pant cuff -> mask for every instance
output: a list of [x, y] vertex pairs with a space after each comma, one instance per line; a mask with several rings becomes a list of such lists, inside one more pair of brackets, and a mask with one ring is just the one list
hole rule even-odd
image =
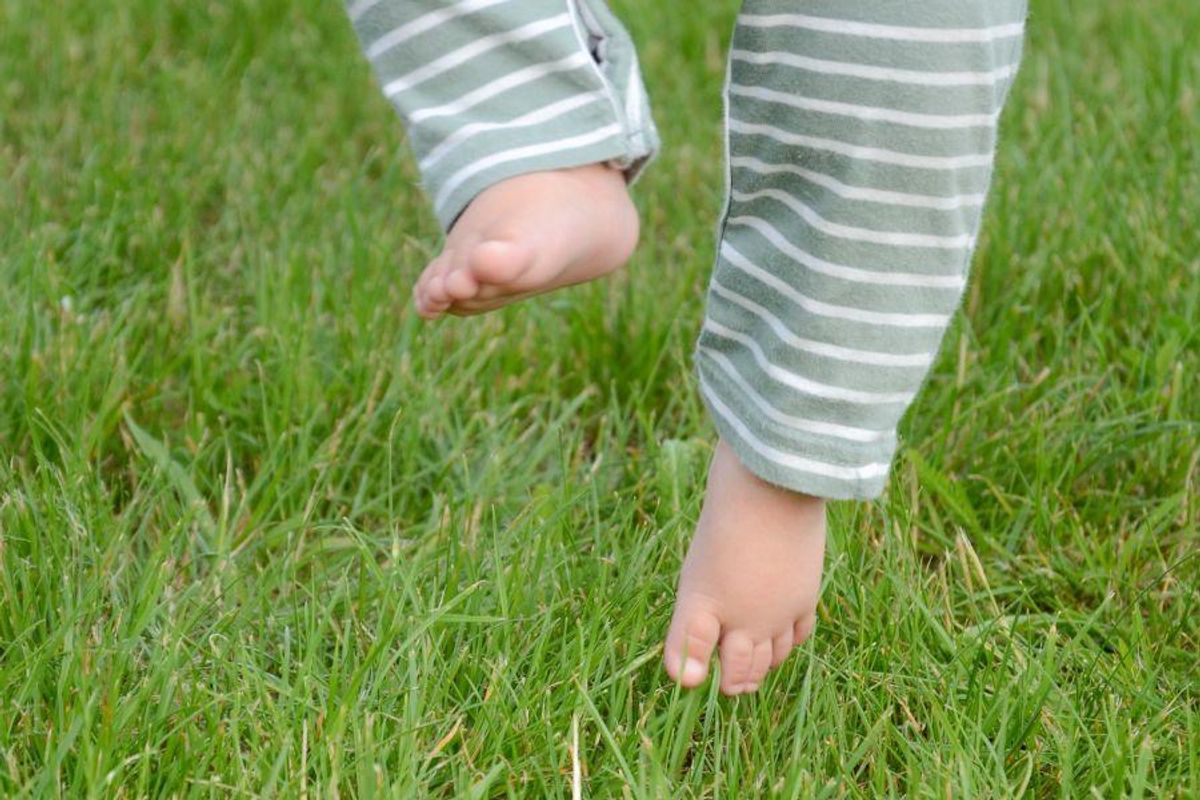
[[533, 172], [605, 163], [623, 171], [632, 182], [659, 148], [659, 143], [631, 38], [601, 0], [528, 0], [516, 5], [479, 0], [450, 6], [431, 0], [377, 0], [350, 16], [384, 92], [404, 120], [422, 179], [442, 228], [448, 230], [465, 208], [482, 191], [503, 180]]
[[895, 435], [889, 435], [873, 442], [854, 442], [839, 438], [836, 434], [806, 433], [796, 429], [793, 419], [787, 425], [771, 418], [777, 411], [763, 402], [754, 389], [741, 386], [702, 349], [694, 355], [701, 396], [720, 436], [732, 449], [744, 466], [761, 479], [791, 491], [828, 499], [873, 499], [884, 491], [891, 460], [896, 448]]

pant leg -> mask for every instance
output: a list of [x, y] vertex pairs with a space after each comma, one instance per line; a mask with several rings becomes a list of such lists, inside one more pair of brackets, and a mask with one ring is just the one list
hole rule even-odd
[[504, 179], [528, 172], [606, 162], [625, 170], [631, 180], [656, 151], [658, 142], [631, 39], [602, 0], [355, 0], [347, 4], [348, 14], [384, 91], [405, 122], [426, 189], [443, 228], [448, 228], [476, 194]]
[[1025, 0], [745, 0], [733, 41], [726, 101], [730, 190], [705, 319], [695, 357], [702, 393], [720, 432], [748, 468], [766, 480], [794, 490], [830, 498], [868, 498], [881, 492], [896, 445], [896, 425], [919, 389], [961, 298], [992, 168], [998, 118], [1020, 57]]

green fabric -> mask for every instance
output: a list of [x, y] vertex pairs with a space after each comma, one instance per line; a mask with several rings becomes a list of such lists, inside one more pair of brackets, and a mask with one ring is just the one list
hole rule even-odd
[[721, 225], [720, 246], [695, 359], [703, 395], [721, 434], [753, 472], [776, 484], [828, 498], [868, 498], [881, 492], [896, 445], [895, 428], [919, 388], [960, 300], [992, 168], [997, 119], [1019, 60], [1025, 5], [1021, 0], [896, 0], [881, 2], [746, 0], [733, 39], [727, 95], [731, 194]]
[[[881, 492], [896, 445], [896, 426], [924, 379], [962, 294], [991, 174], [998, 118], [1020, 60], [1025, 0], [745, 0], [733, 40], [726, 94], [729, 198], [719, 226], [720, 244], [695, 358], [701, 391], [717, 427], [747, 467], [768, 481], [802, 492], [832, 498], [868, 498]], [[404, 118], [437, 214], [447, 228], [476, 194], [499, 180], [526, 172], [608, 161], [636, 174], [658, 144], [630, 39], [601, 0], [357, 0], [349, 13], [386, 92]]]
[[361, 0], [347, 4], [349, 15], [384, 92], [406, 122], [427, 191], [443, 228], [448, 228], [474, 196], [497, 181], [530, 172], [606, 161], [626, 170], [632, 180], [659, 146], [630, 38], [600, 0]]

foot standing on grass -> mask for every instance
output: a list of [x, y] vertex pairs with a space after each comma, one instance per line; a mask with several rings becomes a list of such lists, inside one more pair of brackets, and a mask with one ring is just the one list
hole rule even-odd
[[[701, 390], [720, 435], [697, 531], [682, 570], [663, 661], [672, 678], [691, 688], [705, 681], [714, 649], [721, 660], [721, 690], [730, 695], [750, 691], [813, 630], [824, 551], [826, 498], [871, 498], [881, 492], [896, 443], [896, 426], [924, 379], [962, 294], [992, 169], [998, 119], [1020, 57], [1026, 0], [744, 0], [733, 41], [726, 92], [729, 193], [719, 226], [720, 247], [695, 357]], [[347, 9], [385, 93], [403, 117], [437, 216], [448, 232], [443, 252], [426, 267], [413, 290], [417, 311], [426, 318], [487, 311], [533, 295], [600, 277], [624, 265], [637, 242], [638, 220], [626, 189], [657, 150], [658, 140], [631, 40], [602, 0], [353, 0]]]

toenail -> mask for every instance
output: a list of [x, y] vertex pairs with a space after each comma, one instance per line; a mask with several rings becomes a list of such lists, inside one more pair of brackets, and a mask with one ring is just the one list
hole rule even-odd
[[685, 682], [698, 682], [703, 679], [706, 671], [705, 664], [694, 658], [687, 658], [682, 672], [681, 679]]

